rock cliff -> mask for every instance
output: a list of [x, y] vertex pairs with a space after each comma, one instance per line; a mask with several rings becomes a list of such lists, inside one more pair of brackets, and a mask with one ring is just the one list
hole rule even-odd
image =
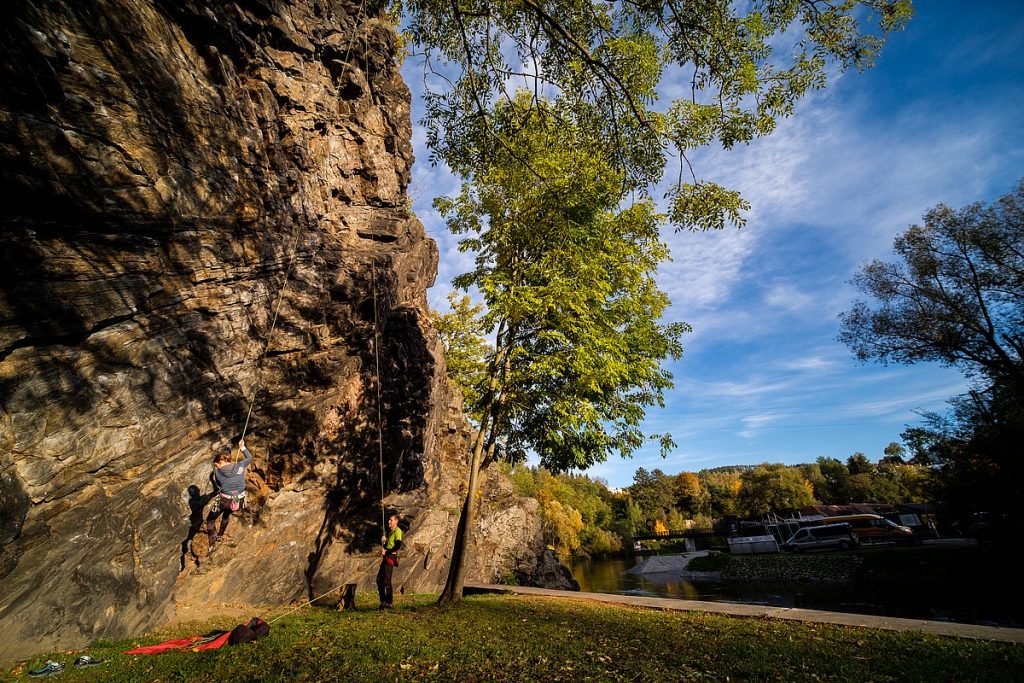
[[[429, 322], [424, 293], [436, 273], [437, 250], [407, 206], [411, 163], [409, 95], [395, 64], [395, 36], [388, 22], [345, 0], [68, 0], [7, 2], [0, 38], [0, 533], [0, 661], [52, 647], [81, 647], [94, 638], [123, 636], [157, 626], [181, 604], [238, 603], [268, 606], [302, 602], [346, 581], [372, 586], [383, 509], [400, 513], [410, 542], [395, 580], [408, 591], [438, 591], [447, 570], [447, 556], [463, 495], [468, 428], [458, 398], [444, 378], [444, 360]], [[487, 486], [472, 580], [533, 572], [542, 548], [534, 501], [520, 500], [492, 472]], [[233, 519], [222, 546], [210, 556], [200, 527], [211, 496], [211, 457], [248, 423], [246, 441], [256, 460], [249, 470], [249, 510]]]

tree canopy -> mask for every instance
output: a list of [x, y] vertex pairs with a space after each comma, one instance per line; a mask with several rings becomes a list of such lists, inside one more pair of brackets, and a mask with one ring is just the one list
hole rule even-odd
[[805, 93], [824, 85], [830, 67], [869, 67], [889, 33], [900, 29], [913, 13], [910, 0], [755, 0], [739, 3], [728, 0], [685, 0], [598, 2], [582, 0], [394, 0], [391, 12], [401, 16], [408, 41], [423, 57], [427, 136], [435, 160], [443, 160], [465, 177], [505, 146], [498, 113], [523, 90], [531, 94], [525, 106], [542, 110], [545, 99], [560, 102], [559, 115], [568, 124], [589, 131], [604, 147], [603, 153], [621, 173], [622, 192], [645, 188], [660, 180], [669, 156], [679, 161], [679, 177], [670, 193], [670, 219], [678, 226], [705, 229], [741, 223], [745, 203], [738, 193], [701, 177], [689, 163], [693, 151], [714, 143], [727, 149], [769, 133]]
[[486, 373], [489, 386], [480, 392], [481, 431], [489, 434], [491, 444], [503, 441], [513, 458], [532, 450], [550, 470], [584, 469], [614, 453], [627, 456], [646, 441], [640, 427], [646, 406], [661, 404], [662, 391], [671, 386], [671, 375], [660, 366], [663, 360], [681, 355], [680, 336], [688, 327], [680, 323], [661, 324], [659, 320], [669, 301], [654, 282], [654, 270], [669, 254], [657, 235], [662, 220], [648, 200], [618, 209], [621, 174], [603, 154], [603, 148], [586, 132], [558, 120], [558, 107], [536, 110], [530, 97], [522, 96], [498, 108], [495, 124], [505, 142], [485, 170], [473, 175], [456, 198], [442, 198], [435, 202], [453, 233], [466, 235], [459, 248], [475, 253], [475, 269], [456, 278], [459, 287], [478, 289], [486, 305], [481, 327], [495, 338]]
[[480, 415], [475, 411], [480, 403], [480, 391], [484, 380], [486, 367], [485, 358], [490, 347], [485, 338], [483, 325], [480, 318], [484, 307], [473, 303], [469, 295], [452, 292], [447, 296], [452, 310], [448, 313], [432, 312], [432, 323], [440, 338], [444, 349], [449, 376], [463, 395], [467, 412], [474, 421], [479, 421]]
[[1024, 387], [1024, 192], [1024, 180], [1016, 189], [988, 207], [978, 202], [957, 211], [941, 204], [925, 214], [923, 225], [913, 225], [894, 241], [898, 262], [872, 261], [855, 276], [853, 283], [863, 293], [874, 299], [875, 307], [861, 299], [841, 317], [843, 327], [839, 339], [849, 345], [859, 359], [906, 363], [936, 361], [962, 369], [966, 374], [991, 384]]
[[740, 487], [738, 501], [740, 508], [748, 515], [757, 515], [775, 511], [785, 511], [797, 509], [814, 503], [814, 492], [811, 484], [802, 478], [799, 469], [778, 464], [769, 464], [765, 463], [742, 473], [740, 477]]
[[[910, 0], [750, 0], [684, 0], [601, 2], [573, 0], [395, 0], [390, 6], [425, 65], [425, 126], [434, 161], [443, 161], [467, 181], [457, 198], [443, 198], [434, 203], [454, 233], [466, 235], [459, 247], [476, 255], [475, 269], [454, 280], [459, 289], [476, 289], [484, 299], [483, 329], [495, 340], [478, 397], [479, 429], [471, 460], [468, 491], [442, 603], [459, 599], [466, 534], [474, 519], [473, 497], [480, 463], [503, 443], [513, 458], [532, 450], [553, 471], [588, 467], [614, 453], [629, 455], [643, 444], [644, 409], [659, 404], [672, 379], [660, 363], [681, 354], [682, 323], [658, 323], [669, 302], [654, 282], [654, 271], [669, 254], [658, 233], [666, 218], [678, 228], [709, 229], [742, 224], [746, 203], [737, 192], [698, 176], [689, 159], [693, 151], [715, 143], [727, 149], [769, 133], [806, 92], [824, 85], [829, 67], [868, 66], [889, 32], [899, 29], [911, 14]], [[667, 217], [659, 214], [649, 193], [675, 155], [680, 175], [667, 196]], [[670, 436], [660, 435], [663, 451], [671, 444]]]

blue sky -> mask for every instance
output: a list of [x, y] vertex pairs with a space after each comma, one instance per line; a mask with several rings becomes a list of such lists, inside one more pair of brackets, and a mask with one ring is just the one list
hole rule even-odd
[[[587, 471], [617, 487], [629, 485], [638, 466], [673, 473], [734, 464], [811, 462], [821, 455], [844, 460], [858, 450], [875, 462], [906, 427], [920, 422], [916, 410], [944, 411], [946, 399], [963, 391], [966, 383], [957, 371], [933, 365], [893, 366], [860, 363], [836, 339], [839, 315], [857, 296], [848, 281], [864, 262], [877, 258], [892, 260], [892, 239], [939, 202], [955, 207], [1004, 195], [1024, 174], [1024, 3], [1014, 0], [976, 2], [921, 0], [907, 29], [891, 38], [873, 70], [835, 74], [828, 88], [808, 97], [771, 137], [732, 151], [705, 150], [692, 159], [700, 175], [742, 192], [752, 206], [745, 228], [705, 234], [664, 232], [674, 258], [660, 270], [659, 281], [674, 302], [666, 318], [690, 323], [695, 330], [684, 338], [684, 357], [671, 365], [677, 387], [666, 395], [666, 408], [649, 410], [646, 428], [653, 433], [670, 432], [679, 446], [664, 460], [653, 445], [624, 460], [616, 458]], [[415, 211], [440, 248], [439, 278], [427, 295], [432, 308], [444, 309], [452, 277], [470, 268], [470, 257], [456, 252], [456, 241], [430, 206], [434, 197], [457, 192], [458, 183], [444, 167], [431, 167], [420, 120], [421, 73], [412, 59], [404, 67], [413, 95], [414, 144], [417, 158], [410, 190]]]

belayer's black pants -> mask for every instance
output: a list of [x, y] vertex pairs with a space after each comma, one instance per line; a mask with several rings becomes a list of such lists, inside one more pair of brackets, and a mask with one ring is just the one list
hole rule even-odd
[[376, 580], [381, 605], [389, 605], [393, 604], [393, 589], [392, 585], [393, 567], [384, 557], [382, 559]]

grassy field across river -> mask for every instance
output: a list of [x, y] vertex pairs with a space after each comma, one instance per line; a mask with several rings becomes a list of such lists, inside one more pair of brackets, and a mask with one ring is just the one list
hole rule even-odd
[[[27, 672], [51, 658], [67, 665], [59, 680], [146, 681], [651, 681], [758, 680], [803, 681], [1019, 681], [1024, 670], [1024, 646], [929, 635], [783, 621], [767, 618], [740, 618], [697, 612], [667, 612], [570, 600], [504, 595], [473, 595], [454, 608], [436, 609], [433, 596], [404, 596], [394, 611], [376, 612], [369, 595], [360, 595], [354, 612], [307, 606], [275, 622], [269, 635], [257, 642], [208, 652], [172, 652], [160, 655], [123, 655], [124, 649], [233, 626], [239, 619], [223, 618], [200, 624], [186, 624], [146, 636], [115, 642], [97, 642], [88, 651], [51, 653], [0, 675], [0, 680], [27, 680]], [[93, 669], [75, 670], [70, 664], [84, 652], [105, 662]]]

